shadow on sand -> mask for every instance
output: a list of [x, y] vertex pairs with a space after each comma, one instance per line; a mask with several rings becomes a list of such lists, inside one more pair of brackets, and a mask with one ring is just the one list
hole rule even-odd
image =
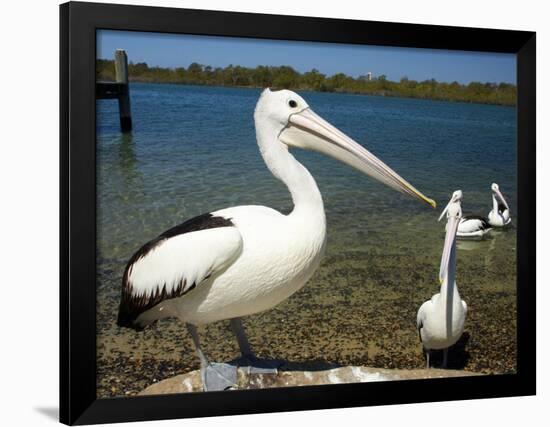
[[[470, 358], [470, 353], [465, 349], [470, 339], [470, 335], [468, 332], [464, 332], [459, 340], [452, 346], [448, 350], [448, 363], [446, 369], [463, 370], [467, 364]], [[430, 361], [431, 367], [436, 368], [441, 367], [443, 360], [443, 350], [432, 350], [430, 356]]]
[[[337, 368], [344, 367], [344, 365], [323, 360], [305, 361], [289, 361], [281, 359], [262, 359], [264, 358], [258, 360], [258, 366], [274, 367], [281, 371], [305, 371], [316, 372], [325, 371]], [[242, 359], [238, 358], [227, 363], [237, 366], [246, 366], [246, 362], [244, 365]]]

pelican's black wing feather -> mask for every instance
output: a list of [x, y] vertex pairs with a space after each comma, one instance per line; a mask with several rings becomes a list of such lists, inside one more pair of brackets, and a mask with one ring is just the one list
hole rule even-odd
[[195, 288], [199, 283], [187, 283], [185, 276], [185, 260], [182, 260], [182, 272], [181, 279], [177, 285], [171, 286], [159, 281], [150, 292], [139, 294], [133, 289], [131, 277], [133, 267], [141, 260], [147, 257], [154, 250], [170, 239], [184, 234], [204, 230], [226, 227], [234, 227], [233, 221], [226, 218], [208, 213], [193, 218], [169, 229], [145, 244], [131, 257], [125, 269], [122, 280], [122, 289], [117, 324], [121, 326], [139, 330], [143, 327], [135, 322], [138, 316], [165, 300], [180, 297]]

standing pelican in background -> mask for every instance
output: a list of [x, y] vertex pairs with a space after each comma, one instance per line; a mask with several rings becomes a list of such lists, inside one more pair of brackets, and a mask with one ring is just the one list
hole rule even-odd
[[295, 93], [287, 90], [273, 91], [265, 89], [257, 103], [254, 114], [257, 142], [262, 156], [271, 173], [288, 187], [294, 204], [293, 211], [287, 216], [265, 206], [244, 206], [232, 207], [201, 215], [170, 229], [146, 244], [133, 255], [126, 266], [122, 282], [122, 294], [118, 318], [118, 325], [139, 329], [161, 318], [174, 316], [187, 325], [201, 363], [201, 375], [204, 390], [220, 390], [235, 386], [237, 367], [233, 364], [211, 363], [202, 351], [196, 326], [230, 318], [246, 366], [261, 370], [266, 367], [253, 354], [239, 318], [272, 308], [303, 287], [319, 266], [326, 244], [326, 222], [322, 197], [314, 179], [308, 171], [288, 150], [295, 147], [324, 153], [378, 180], [396, 190], [435, 207], [435, 202], [422, 194], [375, 156], [313, 112], [304, 99]]
[[494, 183], [491, 186], [492, 193], [493, 209], [489, 212], [488, 217], [488, 221], [491, 226], [496, 227], [503, 227], [509, 225], [511, 221], [509, 205], [500, 191], [498, 184]]
[[465, 319], [467, 312], [467, 305], [460, 297], [455, 279], [456, 267], [456, 234], [462, 214], [461, 207], [462, 191], [458, 190], [454, 192], [450, 201], [440, 216], [439, 221], [447, 213], [447, 227], [440, 268], [439, 277], [442, 289], [430, 299], [422, 304], [418, 311], [417, 318], [417, 327], [422, 344], [426, 354], [427, 369], [430, 367], [430, 350], [444, 350], [443, 367], [447, 367], [448, 348], [456, 343], [463, 333]]

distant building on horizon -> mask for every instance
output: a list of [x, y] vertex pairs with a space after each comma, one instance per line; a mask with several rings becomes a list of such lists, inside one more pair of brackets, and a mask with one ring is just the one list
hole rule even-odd
[[358, 79], [362, 81], [371, 81], [373, 80], [373, 76], [372, 72], [369, 71], [368, 73], [359, 76]]

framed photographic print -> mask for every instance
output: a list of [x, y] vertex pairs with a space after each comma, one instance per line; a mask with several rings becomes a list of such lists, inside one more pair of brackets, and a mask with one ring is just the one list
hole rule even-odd
[[525, 395], [535, 394], [535, 33], [526, 32], [71, 2], [61, 5], [61, 374], [60, 413], [63, 424], [83, 424]]

